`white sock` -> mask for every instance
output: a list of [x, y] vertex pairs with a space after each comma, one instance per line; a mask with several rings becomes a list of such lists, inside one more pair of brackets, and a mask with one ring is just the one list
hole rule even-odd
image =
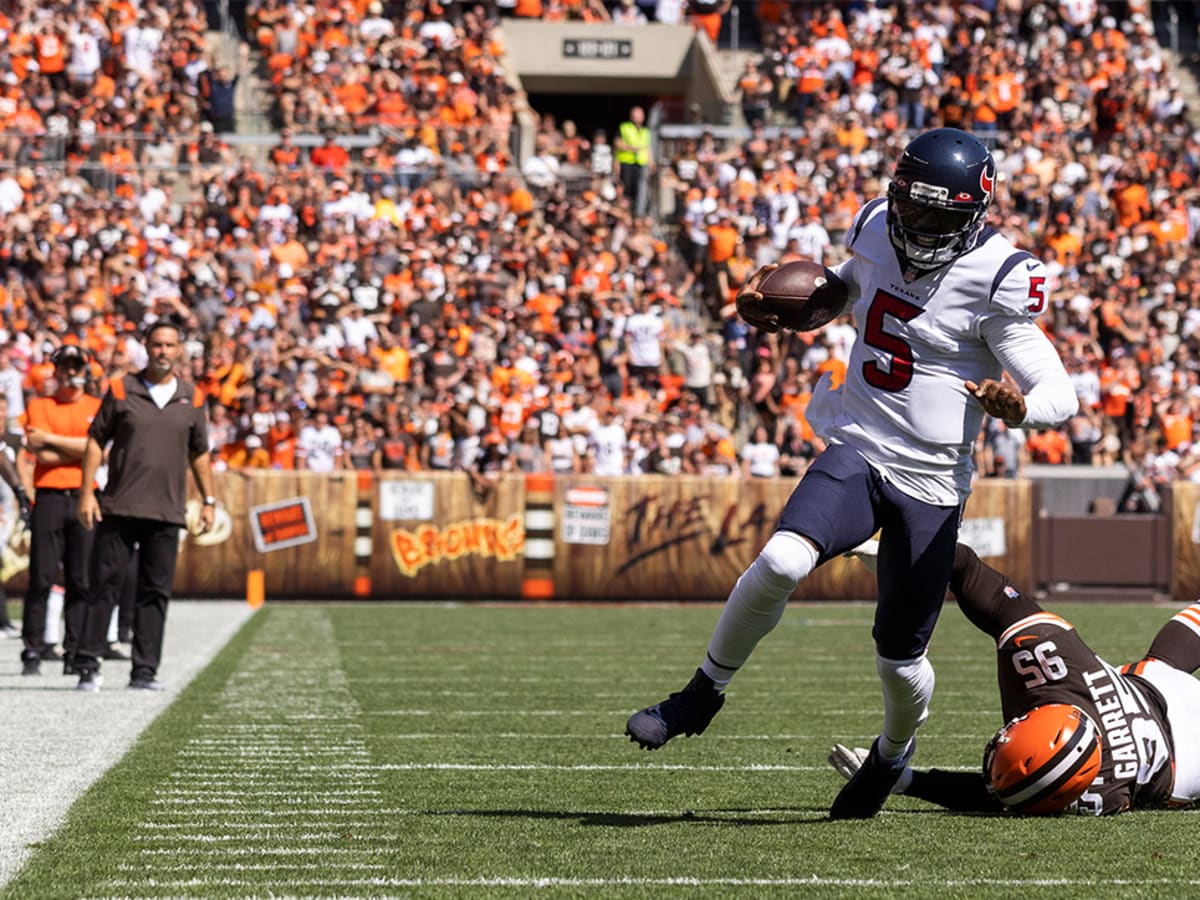
[[929, 703], [935, 687], [935, 672], [925, 654], [917, 658], [905, 660], [889, 660], [877, 655], [877, 671], [880, 677], [884, 701], [884, 727], [878, 743], [879, 754], [884, 760], [893, 761], [900, 759], [907, 751], [917, 728], [927, 719]]
[[818, 555], [816, 548], [805, 538], [792, 532], [776, 531], [754, 561], [741, 575], [730, 594], [710, 640], [706, 657], [701, 667], [719, 689], [723, 689], [748, 658], [759, 641], [773, 629], [780, 619], [791, 595], [797, 586], [816, 566]]
[[119, 635], [119, 606], [115, 606], [111, 614], [107, 636], [107, 640], [109, 644], [116, 643]]
[[44, 626], [44, 634], [43, 639], [45, 643], [50, 646], [58, 644], [62, 636], [61, 622], [63, 613], [64, 599], [64, 589], [58, 585], [53, 585], [49, 590], [47, 596], [46, 618]]

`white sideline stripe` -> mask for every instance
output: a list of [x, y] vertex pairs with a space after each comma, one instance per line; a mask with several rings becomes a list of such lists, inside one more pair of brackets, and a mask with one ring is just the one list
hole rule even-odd
[[[1199, 879], [949, 879], [941, 880], [861, 879], [813, 876], [802, 878], [700, 878], [687, 876], [662, 878], [619, 877], [613, 878], [572, 878], [550, 877], [435, 878], [289, 879], [289, 885], [308, 887], [396, 887], [419, 888], [444, 887], [508, 887], [521, 888], [630, 886], [697, 887], [720, 886], [745, 887], [835, 887], [902, 888], [1030, 887], [1183, 886], [1200, 886]], [[110, 886], [136, 888], [246, 887], [262, 889], [260, 882], [229, 878], [172, 880], [151, 878], [138, 880], [119, 879], [108, 882]]]

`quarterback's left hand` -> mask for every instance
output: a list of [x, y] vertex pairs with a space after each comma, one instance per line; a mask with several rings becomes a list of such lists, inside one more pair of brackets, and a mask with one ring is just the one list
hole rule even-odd
[[986, 379], [980, 384], [968, 380], [964, 382], [965, 389], [978, 399], [985, 412], [992, 417], [1001, 419], [1011, 427], [1017, 427], [1023, 422], [1026, 414], [1026, 407], [1024, 397], [1016, 387], [990, 379]]

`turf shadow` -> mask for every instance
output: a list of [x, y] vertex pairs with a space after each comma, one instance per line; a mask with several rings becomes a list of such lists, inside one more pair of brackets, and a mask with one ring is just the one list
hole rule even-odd
[[467, 810], [426, 810], [427, 815], [536, 820], [575, 820], [579, 825], [629, 828], [686, 823], [742, 827], [765, 826], [792, 826], [818, 823], [827, 817], [829, 811], [824, 807], [774, 811], [780, 815], [768, 817], [749, 809], [731, 809], [700, 811], [683, 810], [678, 813], [631, 813], [565, 810]]

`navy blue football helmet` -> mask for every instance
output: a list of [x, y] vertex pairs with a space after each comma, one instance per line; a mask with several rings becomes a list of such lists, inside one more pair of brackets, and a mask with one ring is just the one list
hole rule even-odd
[[939, 128], [921, 134], [906, 146], [888, 189], [888, 234], [903, 267], [929, 271], [947, 265], [972, 248], [984, 224], [995, 186], [996, 164], [989, 149], [972, 135], [954, 128]]

